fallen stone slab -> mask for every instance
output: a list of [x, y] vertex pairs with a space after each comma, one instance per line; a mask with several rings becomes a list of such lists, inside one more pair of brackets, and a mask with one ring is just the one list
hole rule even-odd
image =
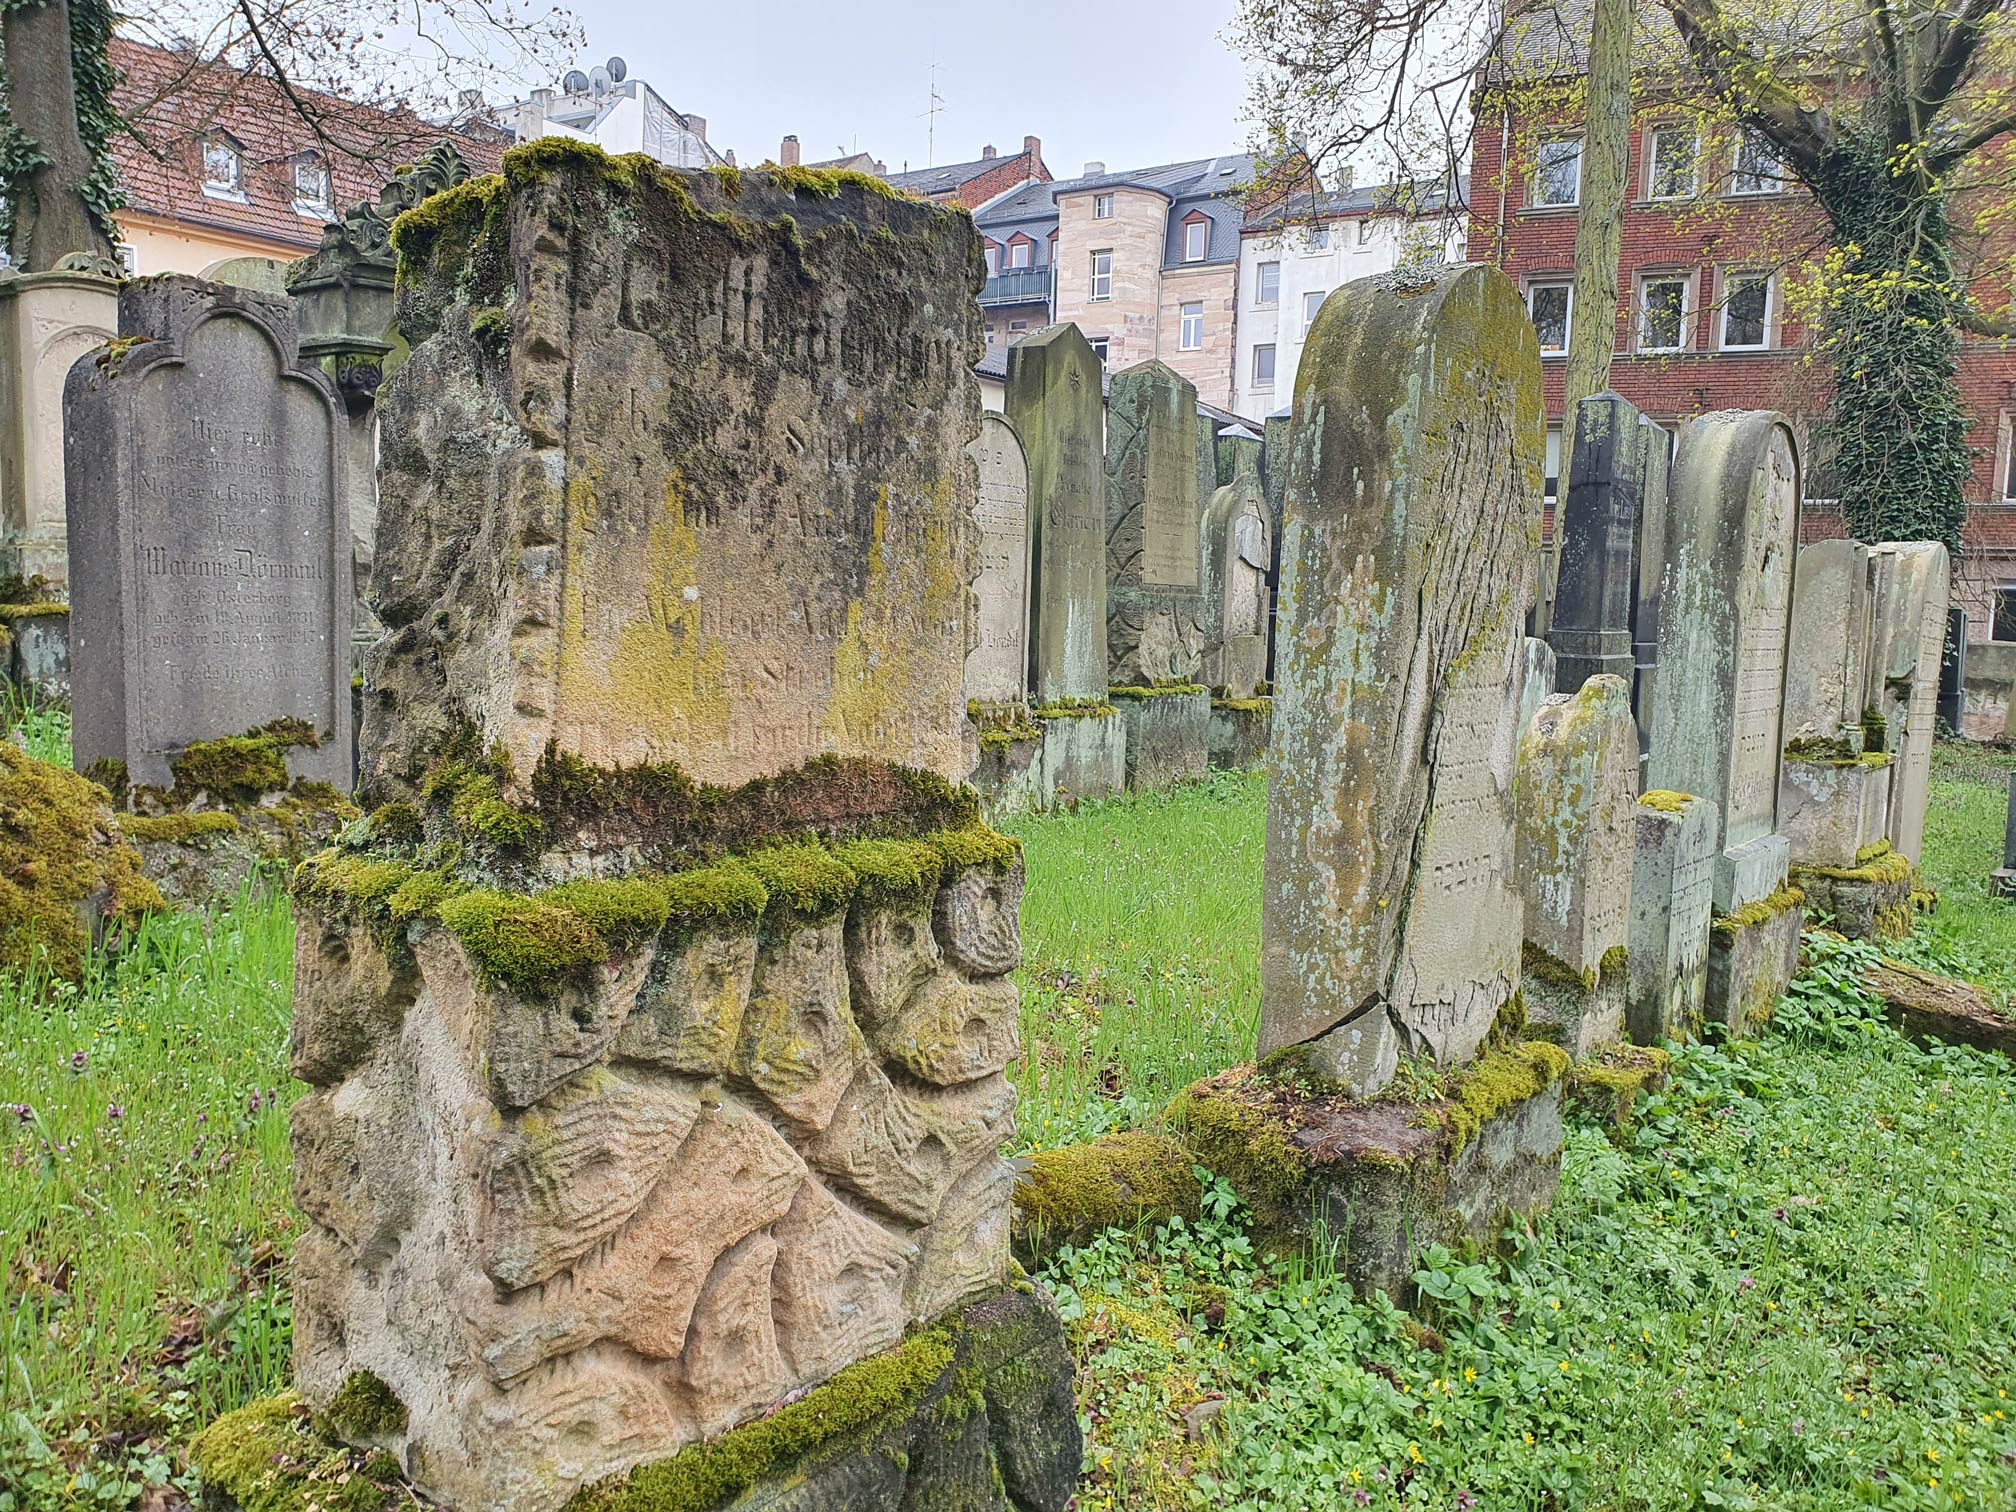
[[1887, 958], [1864, 975], [1863, 986], [1882, 1001], [1890, 1020], [1914, 1043], [1968, 1044], [2016, 1060], [2016, 1014], [2001, 1006], [1981, 987]]

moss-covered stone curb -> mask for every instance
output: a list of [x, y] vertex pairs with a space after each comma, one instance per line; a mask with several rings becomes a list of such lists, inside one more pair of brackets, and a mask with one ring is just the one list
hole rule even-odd
[[1136, 685], [1109, 686], [1108, 701], [1142, 701], [1165, 697], [1205, 694], [1209, 691], [1204, 685], [1186, 682], [1171, 682], [1144, 686]]
[[2016, 1060], [2016, 1012], [1979, 986], [1887, 958], [1863, 976], [1863, 987], [1883, 1002], [1887, 1015], [1908, 1038], [1920, 1044], [1964, 1044]]
[[412, 1505], [412, 1495], [400, 1479], [400, 1464], [388, 1452], [355, 1450], [329, 1436], [297, 1394], [290, 1392], [254, 1402], [218, 1419], [196, 1437], [189, 1449], [190, 1463], [203, 1481], [203, 1506], [210, 1512], [383, 1512]]
[[1028, 1265], [1062, 1245], [1081, 1246], [1102, 1229], [1157, 1225], [1179, 1215], [1191, 1222], [1198, 1217], [1201, 1193], [1190, 1152], [1178, 1140], [1158, 1131], [1138, 1130], [1106, 1135], [1091, 1143], [1040, 1151], [1018, 1163], [1023, 1169], [1014, 1197], [1013, 1242], [1017, 1258]]
[[1038, 721], [1065, 719], [1107, 719], [1117, 716], [1118, 708], [1105, 700], [1081, 699], [1066, 699], [1045, 703], [1031, 710], [1032, 719]]
[[1670, 1067], [1671, 1054], [1658, 1048], [1619, 1044], [1592, 1058], [1573, 1065], [1563, 1082], [1567, 1104], [1622, 1131], [1629, 1127], [1639, 1096], [1664, 1088]]
[[1725, 914], [1716, 915], [1711, 923], [1711, 933], [1728, 938], [1745, 929], [1767, 924], [1789, 911], [1802, 906], [1807, 901], [1803, 889], [1789, 885], [1782, 885], [1766, 897]]

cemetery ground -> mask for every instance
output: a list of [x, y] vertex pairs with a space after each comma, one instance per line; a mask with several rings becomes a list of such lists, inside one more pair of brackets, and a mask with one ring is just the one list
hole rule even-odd
[[[1558, 1205], [1491, 1257], [1428, 1256], [1414, 1313], [1355, 1298], [1322, 1264], [1258, 1257], [1229, 1188], [1205, 1178], [1201, 1220], [1146, 1233], [1112, 1233], [1044, 1263], [1076, 1349], [1088, 1454], [1081, 1508], [1793, 1508], [2010, 1506], [2016, 1495], [2016, 1079], [2006, 1061], [1968, 1048], [1919, 1049], [1888, 1027], [1856, 981], [1871, 952], [1809, 935], [1809, 967], [1759, 1037], [1680, 1050], [1667, 1090], [1640, 1101], [1628, 1128], [1573, 1115]], [[288, 1383], [288, 1254], [298, 1226], [289, 1198], [286, 1053], [292, 928], [285, 903], [268, 894], [213, 915], [157, 917], [126, 955], [76, 988], [0, 983], [0, 1221], [0, 1511], [178, 1506], [192, 1490], [179, 1448], [209, 1418]], [[1028, 851], [1019, 1149], [1028, 1152], [1151, 1122], [1181, 1087], [1244, 1056], [1256, 1021], [1264, 778], [1223, 776], [1168, 797], [1131, 799], [1011, 825]], [[1942, 907], [1897, 954], [2016, 993], [2016, 907], [1987, 900], [2012, 756], [1959, 745], [1940, 750], [1925, 855]], [[45, 719], [23, 733], [60, 756], [63, 730]], [[385, 1504], [361, 1478], [339, 1512]]]

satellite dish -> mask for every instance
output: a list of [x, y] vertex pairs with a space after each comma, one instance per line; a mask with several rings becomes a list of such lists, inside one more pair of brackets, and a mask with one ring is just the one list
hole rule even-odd
[[606, 93], [612, 85], [611, 76], [605, 67], [598, 65], [590, 71], [589, 80], [594, 93], [598, 95]]
[[606, 69], [611, 81], [619, 84], [627, 78], [627, 63], [619, 56], [613, 56], [607, 62]]
[[569, 95], [576, 95], [586, 92], [589, 87], [589, 79], [582, 71], [575, 69], [568, 72], [563, 79], [562, 86], [564, 92]]

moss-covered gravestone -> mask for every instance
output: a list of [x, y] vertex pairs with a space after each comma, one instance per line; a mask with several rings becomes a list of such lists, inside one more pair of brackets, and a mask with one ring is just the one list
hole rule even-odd
[[1196, 389], [1161, 362], [1150, 360], [1113, 376], [1106, 414], [1107, 586], [1107, 645], [1109, 681], [1114, 686], [1145, 686], [1194, 680], [1204, 653], [1206, 636], [1198, 526], [1202, 506], [1196, 470]]
[[1356, 281], [1324, 302], [1298, 371], [1284, 529], [1263, 916], [1261, 1054], [1305, 1044], [1310, 1066], [1366, 1095], [1383, 1087], [1401, 1055], [1428, 1054], [1448, 1066], [1475, 1055], [1520, 984], [1521, 898], [1513, 868], [1513, 776], [1526, 615], [1539, 536], [1542, 427], [1537, 343], [1512, 284], [1488, 268], [1471, 266]]
[[1796, 970], [1801, 896], [1786, 883], [1790, 849], [1777, 824], [1787, 643], [1799, 525], [1800, 473], [1794, 437], [1784, 417], [1771, 412], [1730, 410], [1698, 417], [1681, 442], [1671, 481], [1660, 609], [1658, 673], [1653, 700], [1647, 787], [1695, 795], [1714, 804], [1720, 828], [1712, 885], [1717, 922], [1711, 934], [1706, 1010], [1736, 1029], [1768, 1012]]
[[[296, 1378], [327, 1434], [391, 1455], [420, 1492], [455, 1509], [549, 1512], [576, 1497], [595, 1507], [1064, 1508], [1081, 1454], [1061, 1331], [1045, 1299], [1009, 1282], [1009, 1169], [997, 1149], [1013, 1127], [1021, 861], [1016, 845], [982, 826], [969, 789], [961, 681], [975, 573], [976, 255], [970, 221], [851, 175], [678, 173], [567, 142], [543, 142], [399, 222], [401, 323], [413, 354], [380, 396], [385, 458], [376, 607], [389, 630], [367, 672], [367, 823], [301, 868], [292, 1065], [312, 1089], [294, 1113], [295, 1196], [310, 1221], [294, 1252]], [[211, 1489], [256, 1500], [269, 1420], [220, 1423], [196, 1452]]]
[[1559, 1042], [1579, 1061], [1619, 1039], [1623, 1031], [1634, 848], [1638, 748], [1627, 677], [1599, 673], [1573, 695], [1556, 695], [1545, 702], [1522, 737], [1519, 754], [1517, 854], [1518, 880], [1525, 899], [1524, 996], [1529, 1025]]
[[1636, 808], [1625, 1028], [1633, 1042], [1642, 1046], [1698, 1034], [1704, 1008], [1713, 899], [1713, 873], [1720, 827], [1713, 804], [1694, 795], [1655, 789], [1640, 796]]
[[1865, 845], [1885, 837], [1890, 758], [1885, 751], [1867, 749], [1866, 694], [1872, 631], [1869, 552], [1859, 542], [1836, 540], [1805, 545], [1798, 553], [1790, 633], [1783, 722], [1784, 760], [1780, 775], [1779, 822], [1794, 864], [1852, 868]]
[[1914, 864], [1920, 860], [1929, 790], [1931, 755], [1936, 726], [1938, 691], [1950, 598], [1950, 564], [1946, 547], [1937, 543], [1892, 543], [1871, 547], [1874, 570], [1874, 644], [1870, 666], [1869, 706], [1875, 711], [1892, 764], [1888, 811], [1888, 837], [1894, 849]]

